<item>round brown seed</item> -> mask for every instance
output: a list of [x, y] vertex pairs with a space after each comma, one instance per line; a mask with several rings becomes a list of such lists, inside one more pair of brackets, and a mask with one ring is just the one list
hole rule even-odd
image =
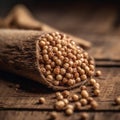
[[80, 99], [80, 102], [82, 106], [88, 105], [86, 104], [88, 103], [87, 100], [85, 98], [81, 98], [83, 99]]
[[81, 110], [81, 103], [80, 102], [76, 102], [75, 105], [75, 109], [77, 110]]
[[61, 79], [62, 81], [63, 76], [62, 78], [62, 74], [61, 76], [60, 74], [56, 76], [56, 80], [60, 81]]
[[70, 104], [69, 103], [66, 107], [66, 109], [74, 109], [74, 106]]
[[92, 78], [89, 80], [89, 81], [91, 85], [94, 85], [96, 82], [96, 80]]
[[44, 97], [40, 97], [39, 100], [39, 102], [40, 104], [44, 104], [46, 101]]
[[66, 106], [69, 102], [68, 99], [63, 99], [63, 101], [65, 104]]
[[98, 77], [102, 75], [102, 73], [99, 69], [97, 72], [96, 70], [96, 76], [98, 76]]
[[71, 93], [67, 90], [64, 90], [62, 93], [63, 97], [65, 98], [69, 96], [70, 94]]
[[90, 104], [92, 109], [96, 109], [98, 107], [98, 103], [94, 100], [93, 101], [92, 100]]
[[69, 108], [65, 110], [66, 115], [72, 115], [74, 111], [72, 111], [74, 110]]
[[73, 102], [74, 101], [78, 101], [79, 100], [79, 96], [77, 94], [73, 94], [72, 97]]
[[84, 112], [84, 113], [81, 114], [81, 120], [86, 120], [90, 117], [89, 116], [88, 114]]
[[82, 90], [81, 92], [81, 96], [84, 98], [88, 98], [89, 96], [88, 92], [86, 90]]
[[120, 96], [119, 96], [114, 99], [116, 100], [114, 100], [117, 105], [120, 105]]
[[100, 90], [99, 89], [95, 89], [94, 91], [94, 95], [97, 96], [101, 95], [100, 94]]
[[81, 78], [81, 80], [86, 80], [87, 78], [88, 77], [84, 74], [80, 76]]
[[63, 96], [62, 95], [58, 95], [57, 98], [57, 100], [62, 100], [63, 98]]
[[58, 110], [62, 110], [65, 106], [65, 103], [62, 101], [57, 101], [55, 104], [55, 108]]
[[53, 120], [57, 119], [57, 112], [52, 112], [50, 115], [50, 119]]
[[84, 84], [83, 87], [82, 85], [80, 89], [83, 90], [87, 90], [87, 88]]

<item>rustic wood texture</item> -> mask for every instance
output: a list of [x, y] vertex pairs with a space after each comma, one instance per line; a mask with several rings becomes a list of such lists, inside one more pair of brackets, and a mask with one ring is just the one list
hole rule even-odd
[[[99, 83], [100, 83], [101, 87], [101, 93], [99, 98], [95, 98], [100, 104], [97, 110], [93, 111], [89, 110], [87, 111], [84, 109], [79, 112], [76, 110], [75, 114], [69, 117], [65, 116], [64, 113], [58, 113], [58, 120], [60, 119], [79, 120], [81, 112], [86, 112], [90, 115], [89, 120], [107, 120], [105, 119], [114, 120], [120, 120], [120, 106], [115, 106], [113, 100], [115, 96], [120, 96], [120, 72], [119, 74], [120, 68], [120, 35], [119, 37], [120, 31], [120, 21], [119, 14], [120, 14], [118, 5], [108, 5], [90, 4], [92, 5], [86, 4], [75, 4], [69, 5], [71, 4], [63, 6], [61, 5], [48, 5], [49, 10], [45, 9], [45, 6], [38, 7], [35, 9], [30, 8], [34, 12], [35, 17], [62, 31], [72, 33], [72, 34], [92, 42], [93, 46], [88, 52], [95, 57], [97, 69], [102, 71], [103, 75], [99, 78], [96, 78]], [[48, 119], [49, 115], [53, 110], [52, 102], [55, 102], [54, 96], [54, 92], [52, 90], [44, 88], [44, 86], [39, 85], [34, 82], [21, 77], [13, 75], [14, 74], [6, 73], [1, 71], [0, 74], [0, 119], [4, 120], [8, 120], [12, 118], [13, 120], [26, 119], [32, 120], [33, 119]], [[45, 105], [40, 105], [36, 104], [40, 96], [44, 96], [48, 101]], [[70, 91], [78, 92], [79, 88]], [[58, 17], [58, 12], [61, 17]], [[91, 90], [91, 87], [88, 88]]]

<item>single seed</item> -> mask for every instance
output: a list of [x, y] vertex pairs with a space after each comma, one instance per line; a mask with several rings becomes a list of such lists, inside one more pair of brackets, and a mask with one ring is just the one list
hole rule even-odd
[[69, 103], [66, 107], [66, 109], [73, 109], [74, 111], [74, 106], [70, 104]]
[[68, 99], [63, 99], [63, 101], [65, 104], [66, 106], [69, 102]]
[[74, 101], [78, 101], [79, 100], [79, 96], [75, 94], [72, 95], [72, 100]]
[[59, 92], [57, 92], [55, 93], [56, 97], [60, 96], [62, 94]]
[[69, 96], [70, 94], [71, 93], [67, 90], [64, 90], [62, 93], [63, 97], [65, 98]]
[[47, 50], [45, 48], [42, 52], [43, 54], [47, 54]]
[[56, 86], [60, 85], [59, 84], [59, 81], [55, 80], [54, 82], [53, 80], [53, 84]]
[[51, 62], [51, 67], [54, 68], [55, 66], [55, 62]]
[[65, 106], [65, 103], [64, 102], [60, 100], [61, 101], [57, 101], [55, 104], [55, 108], [58, 110], [62, 110]]
[[94, 65], [89, 65], [89, 67], [92, 71], [93, 70], [95, 69]]
[[59, 74], [60, 72], [60, 68], [58, 67], [57, 66], [54, 70], [55, 75], [56, 74]]
[[86, 80], [87, 78], [88, 77], [84, 74], [80, 76], [81, 78], [81, 80]]
[[73, 68], [71, 67], [69, 67], [68, 70], [71, 74], [73, 72]]
[[87, 76], [93, 76], [94, 75], [94, 71], [90, 70], [87, 74], [89, 75]]
[[89, 67], [87, 66], [86, 65], [85, 70], [88, 74], [89, 70]]
[[91, 85], [94, 85], [96, 82], [96, 80], [92, 78], [89, 80], [89, 81]]
[[41, 40], [39, 44], [40, 44], [41, 47], [45, 46], [46, 43], [42, 40]]
[[52, 80], [53, 80], [53, 76], [52, 75], [48, 75], [47, 78], [47, 79]]
[[56, 76], [56, 80], [60, 81], [61, 79], [62, 81], [63, 76], [62, 78], [62, 74], [61, 76], [60, 74]]
[[94, 100], [93, 101], [92, 100], [90, 104], [92, 109], [96, 109], [98, 107], [98, 103]]
[[61, 65], [62, 64], [61, 60], [58, 59], [55, 61], [57, 65]]
[[87, 66], [86, 65], [85, 63], [82, 63], [81, 66], [83, 69]]
[[62, 60], [64, 60], [64, 56], [60, 55], [62, 56], [59, 56], [60, 60], [64, 61]]
[[94, 95], [97, 96], [101, 95], [100, 94], [100, 90], [99, 89], [95, 89], [94, 91]]
[[83, 55], [85, 58], [88, 58], [88, 53], [86, 52], [84, 52]]
[[100, 88], [100, 84], [98, 83], [96, 83], [93, 85], [94, 89], [99, 89]]
[[86, 104], [88, 103], [87, 100], [85, 98], [81, 98], [83, 99], [80, 99], [80, 102], [82, 106], [88, 105]]
[[45, 61], [49, 60], [49, 58], [47, 54], [46, 53], [43, 57]]
[[98, 77], [102, 75], [102, 73], [99, 69], [97, 72], [96, 70], [96, 76], [98, 76]]
[[94, 100], [92, 97], [88, 97], [87, 99], [89, 104], [90, 103]]
[[50, 119], [53, 120], [57, 119], [57, 112], [52, 112], [50, 115]]
[[80, 77], [76, 78], [76, 81], [77, 83], [81, 81]]
[[53, 51], [56, 52], [58, 51], [58, 48], [57, 47], [53, 47]]
[[73, 66], [73, 61], [69, 61], [70, 66]]
[[71, 78], [71, 74], [70, 73], [66, 73], [66, 77], [69, 78]]
[[49, 70], [51, 70], [51, 66], [50, 65], [46, 65], [46, 69]]
[[62, 82], [65, 84], [69, 81], [67, 80], [69, 79], [63, 78]]
[[46, 75], [50, 75], [51, 73], [51, 71], [49, 69], [47, 72], [46, 70]]
[[62, 95], [58, 95], [57, 98], [57, 100], [62, 100], [63, 98], [63, 96]]
[[80, 102], [76, 102], [75, 105], [75, 109], [77, 110], [81, 110], [81, 103]]
[[75, 78], [78, 78], [79, 77], [79, 73], [77, 72], [75, 73], [74, 74]]
[[82, 85], [80, 89], [83, 90], [87, 90], [87, 88], [84, 84], [83, 87]]
[[73, 109], [68, 108], [68, 109], [65, 110], [66, 115], [72, 115], [73, 113]]
[[75, 80], [71, 79], [69, 79], [67, 83], [70, 87], [71, 86], [75, 84]]
[[81, 114], [81, 120], [87, 120], [89, 117], [88, 113], [85, 113], [85, 112]]
[[81, 96], [84, 98], [88, 98], [89, 96], [88, 92], [86, 90], [82, 90], [81, 92]]
[[39, 102], [40, 104], [44, 104], [46, 101], [44, 97], [40, 97], [39, 100]]
[[69, 65], [70, 64], [66, 63], [63, 65], [66, 70], [69, 66]]
[[116, 100], [114, 100], [117, 105], [120, 105], [120, 96], [119, 96], [114, 99]]

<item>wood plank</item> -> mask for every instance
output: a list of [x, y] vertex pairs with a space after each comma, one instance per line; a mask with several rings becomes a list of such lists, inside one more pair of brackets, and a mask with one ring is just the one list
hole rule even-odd
[[[28, 120], [34, 120], [32, 119], [39, 120], [49, 120], [50, 118], [51, 111], [47, 112], [49, 111], [0, 111], [0, 116], [1, 120], [19, 120], [23, 119]], [[119, 112], [88, 112], [88, 119], [86, 120], [108, 120], [106, 119], [113, 120], [119, 120], [120, 116]], [[67, 116], [62, 112], [57, 112], [58, 116], [57, 114], [57, 120], [62, 120], [60, 119], [69, 120], [78, 120], [81, 118], [81, 114], [84, 112], [76, 112], [72, 115], [71, 116]]]
[[80, 35], [83, 39], [90, 40], [93, 44], [93, 46], [87, 51], [96, 59], [101, 59], [106, 60], [104, 59], [109, 60], [114, 60], [119, 61], [120, 59], [120, 53], [119, 55], [120, 47], [119, 42], [120, 36], [116, 35], [104, 34], [101, 35], [97, 34], [82, 34]]
[[[44, 109], [48, 110], [48, 109], [52, 110], [53, 108], [53, 104], [55, 101], [55, 92], [51, 91], [40, 85], [35, 82], [20, 77], [5, 73], [1, 72], [3, 73], [0, 76], [0, 107], [3, 108], [20, 108], [41, 109], [39, 110]], [[99, 103], [100, 105], [98, 109], [99, 110], [116, 110], [120, 109], [120, 106], [117, 106], [113, 105], [113, 100], [115, 97], [120, 95], [120, 76], [119, 72], [120, 68], [119, 67], [115, 68], [114, 67], [110, 68], [105, 68], [99, 67], [96, 69], [100, 69], [102, 71], [103, 75], [102, 77], [98, 78], [96, 78], [99, 83], [100, 83], [101, 87], [101, 93], [100, 97], [95, 98]], [[40, 105], [37, 104], [38, 100], [40, 96], [44, 96], [47, 100], [46, 104]], [[77, 89], [71, 90], [71, 92], [79, 93], [79, 88], [75, 88]], [[16, 89], [16, 84], [19, 84], [21, 87], [18, 89]], [[90, 92], [92, 89], [90, 85], [89, 88], [88, 86]]]

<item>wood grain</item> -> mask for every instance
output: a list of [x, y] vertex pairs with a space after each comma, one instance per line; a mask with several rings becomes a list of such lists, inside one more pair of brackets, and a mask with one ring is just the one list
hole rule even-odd
[[[44, 120], [49, 120], [50, 118], [50, 113], [52, 112], [44, 111], [0, 111], [0, 115], [2, 120], [23, 120], [21, 119], [30, 120], [34, 120], [32, 119], [39, 120], [43, 120], [44, 117]], [[120, 115], [119, 112], [113, 113], [115, 112], [106, 112], [108, 113], [100, 112], [89, 112], [88, 115], [89, 116], [87, 120], [105, 120], [109, 118], [109, 120], [119, 120]], [[58, 113], [57, 118], [57, 120], [61, 120], [61, 118], [65, 120], [78, 120], [81, 118], [81, 114], [84, 112], [77, 112], [74, 114], [70, 116], [66, 116], [62, 111], [62, 113], [58, 112], [57, 115]]]
[[[24, 78], [19, 78], [18, 76], [14, 77], [14, 75], [8, 74], [8, 77], [6, 77], [6, 73], [2, 73], [0, 83], [0, 107], [4, 109], [9, 108], [23, 108], [28, 109], [26, 108], [35, 109], [48, 109], [52, 110], [53, 108], [53, 104], [55, 101], [55, 92], [49, 91], [43, 86], [41, 85], [39, 85], [35, 82], [28, 80]], [[96, 78], [99, 83], [100, 83], [101, 87], [101, 92], [100, 97], [95, 98], [99, 103], [100, 105], [98, 109], [99, 110], [116, 110], [120, 109], [120, 106], [116, 106], [112, 104], [114, 103], [113, 101], [115, 97], [120, 95], [120, 87], [119, 89], [120, 83], [120, 79], [119, 81], [120, 76], [119, 72], [120, 68], [106, 68], [98, 67], [97, 69], [102, 71], [103, 74], [102, 77], [98, 78]], [[38, 101], [40, 96], [44, 96], [46, 99], [47, 100], [46, 104], [40, 105], [37, 104]], [[79, 88], [75, 88], [77, 89], [71, 90], [71, 92], [79, 93]], [[20, 84], [20, 88], [16, 88], [16, 84]], [[92, 89], [89, 85], [89, 91], [93, 90]]]

